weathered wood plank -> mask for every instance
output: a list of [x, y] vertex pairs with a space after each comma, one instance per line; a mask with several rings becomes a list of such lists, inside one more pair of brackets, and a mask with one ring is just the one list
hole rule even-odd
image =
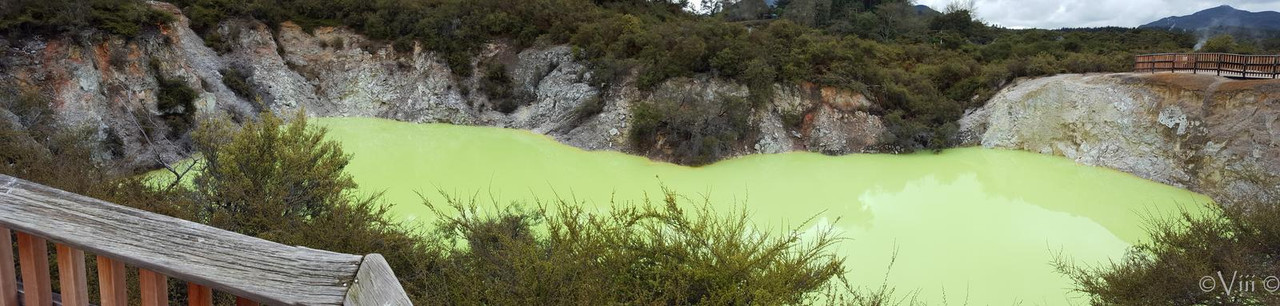
[[167, 276], [145, 269], [139, 269], [139, 284], [142, 306], [168, 306], [168, 281]]
[[355, 283], [349, 289], [344, 304], [354, 306], [389, 305], [412, 305], [401, 285], [386, 261], [380, 254], [370, 254], [365, 256], [356, 275]]
[[80, 250], [72, 248], [63, 244], [56, 244], [57, 258], [60, 286], [59, 291], [62, 305], [67, 306], [88, 306], [89, 302], [88, 298], [87, 271], [85, 265], [85, 259], [84, 252]]
[[23, 282], [23, 294], [25, 305], [52, 305], [52, 291], [48, 261], [48, 253], [46, 240], [30, 234], [19, 231], [17, 236], [20, 266]]
[[212, 306], [213, 302], [213, 293], [211, 288], [193, 283], [188, 283], [188, 306]]
[[101, 296], [100, 303], [101, 306], [129, 306], [126, 279], [126, 272], [124, 263], [99, 255], [96, 259], [98, 269], [99, 291]]
[[18, 306], [17, 281], [15, 270], [13, 252], [12, 236], [11, 232], [8, 228], [0, 227], [0, 306]]
[[235, 304], [237, 306], [256, 306], [260, 305], [259, 303], [249, 299], [241, 297], [236, 297]]
[[343, 303], [348, 287], [354, 278], [361, 256], [284, 245], [227, 231], [188, 221], [121, 206], [6, 176], [0, 175], [0, 226], [34, 234], [138, 267], [192, 282], [208, 285], [214, 289], [272, 305], [335, 305]]

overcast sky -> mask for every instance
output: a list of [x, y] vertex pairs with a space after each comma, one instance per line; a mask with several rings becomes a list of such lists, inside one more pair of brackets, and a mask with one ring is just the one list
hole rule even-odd
[[[976, 0], [977, 17], [990, 24], [994, 24], [1010, 28], [1042, 28], [1053, 29], [1067, 27], [1092, 27], [1111, 26], [1134, 27], [1154, 21], [1164, 17], [1188, 15], [1201, 10], [1222, 5], [1230, 5], [1238, 9], [1253, 11], [1280, 11], [1280, 0], [1226, 0], [1212, 1], [1190, 0]], [[954, 0], [916, 0], [916, 4], [924, 4], [941, 11]]]

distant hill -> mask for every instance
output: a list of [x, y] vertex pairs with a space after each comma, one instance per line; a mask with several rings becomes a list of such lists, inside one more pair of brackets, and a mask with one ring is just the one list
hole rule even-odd
[[1167, 17], [1139, 27], [1146, 28], [1176, 29], [1187, 31], [1196, 31], [1209, 30], [1217, 28], [1236, 28], [1266, 30], [1280, 30], [1280, 12], [1271, 11], [1253, 12], [1237, 9], [1226, 5], [1208, 9], [1185, 16]]
[[926, 16], [935, 16], [942, 15], [942, 13], [926, 5], [915, 5], [914, 7], [917, 15]]

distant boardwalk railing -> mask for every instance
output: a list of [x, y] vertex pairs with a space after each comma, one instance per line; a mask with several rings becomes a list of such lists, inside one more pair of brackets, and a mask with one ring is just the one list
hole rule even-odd
[[[131, 306], [126, 281], [126, 265], [139, 269], [140, 305], [169, 305], [168, 277], [173, 277], [187, 282], [188, 305], [212, 305], [213, 289], [237, 296], [237, 305], [412, 305], [384, 259], [379, 254], [353, 255], [286, 245], [235, 233], [188, 221], [113, 204], [0, 174], [0, 306], [49, 306], [58, 299], [61, 305], [88, 306], [89, 302], [85, 251], [95, 254], [100, 296], [97, 306]], [[47, 245], [51, 241], [55, 245], [59, 291], [55, 296], [50, 277], [49, 251]], [[15, 269], [13, 244], [16, 239], [19, 270]]]
[[1149, 54], [1136, 56], [1135, 72], [1180, 72], [1205, 73], [1228, 77], [1272, 79], [1280, 78], [1280, 55], [1246, 55], [1215, 53], [1191, 53], [1187, 54], [1171, 53], [1164, 54]]

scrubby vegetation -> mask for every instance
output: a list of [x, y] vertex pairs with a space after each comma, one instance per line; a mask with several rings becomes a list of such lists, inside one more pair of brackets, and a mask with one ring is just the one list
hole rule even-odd
[[520, 107], [530, 102], [533, 98], [526, 94], [523, 95], [513, 87], [512, 80], [507, 71], [507, 68], [503, 65], [495, 63], [489, 63], [483, 67], [483, 74], [479, 81], [478, 85], [480, 90], [485, 93], [493, 108], [504, 113], [509, 113], [513, 112]]
[[259, 97], [256, 93], [256, 91], [248, 80], [248, 76], [242, 70], [232, 68], [218, 71], [222, 76], [222, 82], [234, 93], [238, 96], [256, 103]]
[[[559, 201], [530, 210], [508, 210], [497, 217], [479, 213], [473, 200], [449, 198], [446, 206], [458, 212], [437, 212], [443, 218], [437, 226], [446, 255], [440, 263], [440, 289], [429, 300], [431, 304], [486, 304], [509, 305], [538, 304], [642, 304], [689, 305], [797, 304], [830, 297], [824, 289], [837, 288], [835, 279], [844, 273], [843, 260], [829, 253], [829, 247], [836, 242], [828, 231], [804, 239], [794, 235], [777, 236], [758, 231], [747, 221], [745, 212], [730, 215], [713, 211], [707, 206], [668, 193], [657, 203], [643, 203], [633, 206], [616, 202], [610, 213], [595, 213], [582, 209], [587, 204]], [[858, 302], [880, 301], [883, 295], [861, 295], [853, 291], [848, 297]], [[466, 247], [449, 247], [464, 240]]]
[[109, 33], [129, 37], [136, 36], [144, 26], [151, 26], [174, 21], [172, 15], [152, 9], [142, 1], [132, 0], [7, 0], [5, 4], [0, 5], [0, 33], [6, 36], [17, 37], [36, 35], [48, 35], [94, 28], [103, 30]]
[[1097, 267], [1081, 266], [1069, 263], [1067, 258], [1057, 264], [1060, 270], [1076, 282], [1078, 291], [1087, 294], [1094, 305], [1275, 305], [1279, 303], [1280, 275], [1280, 206], [1273, 202], [1215, 206], [1209, 213], [1201, 214], [1184, 213], [1181, 219], [1167, 220], [1154, 220], [1150, 231], [1152, 240], [1134, 246], [1124, 260]]
[[[710, 100], [696, 99], [678, 100], [663, 98], [634, 105], [630, 130], [632, 146], [652, 156], [665, 156], [680, 164], [699, 165], [711, 163], [734, 152], [734, 147], [743, 146], [754, 137], [756, 132], [750, 124], [751, 106], [744, 98], [727, 97], [721, 100]], [[670, 152], [655, 152], [670, 148]]]
[[168, 138], [175, 139], [180, 137], [190, 130], [195, 120], [196, 108], [194, 102], [199, 94], [182, 80], [169, 78], [161, 76], [157, 81], [159, 89], [157, 93], [157, 109], [162, 114], [161, 118], [169, 128]]

